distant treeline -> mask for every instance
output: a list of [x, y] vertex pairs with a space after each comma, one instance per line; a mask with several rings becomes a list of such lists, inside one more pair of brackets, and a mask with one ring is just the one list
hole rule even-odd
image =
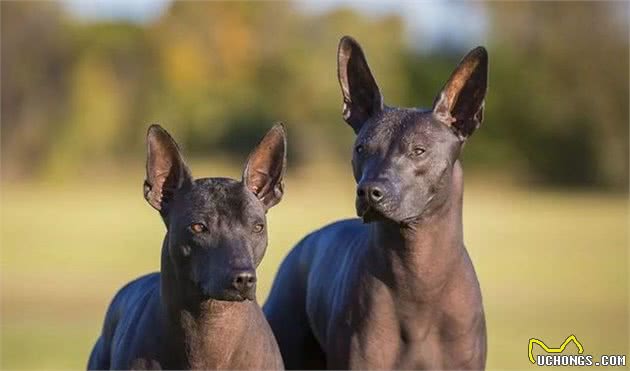
[[[315, 15], [301, 12], [290, 2], [174, 2], [163, 16], [149, 24], [80, 21], [67, 15], [56, 2], [2, 2], [1, 56], [2, 80], [2, 175], [9, 178], [71, 173], [85, 166], [143, 156], [142, 145], [147, 124], [158, 121], [174, 133], [190, 154], [243, 156], [274, 121], [285, 121], [289, 129], [292, 166], [296, 166], [325, 157], [348, 161], [352, 132], [341, 121], [341, 97], [336, 77], [335, 48], [341, 35], [350, 34], [362, 42], [387, 104], [427, 107], [456, 64], [467, 50], [442, 49], [423, 54], [406, 44], [402, 20], [395, 16], [369, 17], [348, 9]], [[491, 2], [477, 4], [489, 14], [488, 38], [469, 45], [486, 44], [490, 54], [490, 85], [483, 127], [472, 137], [464, 158], [469, 168], [506, 171], [527, 180], [547, 184], [627, 189], [628, 181], [628, 2]]]

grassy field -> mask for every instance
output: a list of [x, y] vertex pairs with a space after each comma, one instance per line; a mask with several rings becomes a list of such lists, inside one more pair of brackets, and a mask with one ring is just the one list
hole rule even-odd
[[[489, 335], [488, 368], [508, 369], [532, 367], [527, 358], [528, 338], [535, 337], [557, 347], [569, 334], [575, 334], [582, 343], [586, 354], [628, 354], [628, 203], [626, 197], [584, 193], [549, 191], [502, 186], [488, 179], [476, 178], [468, 181], [465, 198], [465, 240], [476, 267], [483, 290]], [[119, 287], [134, 277], [159, 269], [159, 249], [165, 231], [161, 220], [141, 196], [141, 173], [132, 180], [95, 179], [79, 184], [3, 184], [1, 218], [1, 369], [84, 369], [91, 348], [99, 332], [108, 302]], [[294, 175], [288, 179], [286, 199], [269, 213], [270, 246], [259, 272], [259, 300], [263, 302], [281, 260], [296, 241], [310, 230], [337, 219], [353, 216], [353, 184], [349, 171], [317, 172], [319, 183], [312, 184], [315, 170]], [[192, 169], [202, 175], [210, 166]], [[237, 176], [235, 170], [216, 174]]]

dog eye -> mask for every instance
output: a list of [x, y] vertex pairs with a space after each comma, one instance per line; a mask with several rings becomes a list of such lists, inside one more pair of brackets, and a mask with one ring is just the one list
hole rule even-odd
[[420, 156], [425, 153], [425, 149], [424, 149], [420, 147], [414, 147], [412, 151], [412, 156], [416, 157]]
[[364, 146], [362, 145], [357, 145], [355, 148], [355, 152], [358, 154], [362, 153], [364, 150]]
[[205, 232], [207, 231], [207, 227], [204, 224], [200, 223], [194, 223], [189, 226], [190, 230], [194, 233], [200, 233]]
[[260, 223], [256, 224], [255, 223], [253, 230], [255, 233], [259, 233], [263, 231], [264, 227], [264, 224]]

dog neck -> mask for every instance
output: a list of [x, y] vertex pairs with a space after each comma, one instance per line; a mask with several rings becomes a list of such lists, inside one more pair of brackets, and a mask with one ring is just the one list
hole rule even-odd
[[232, 357], [241, 344], [241, 337], [254, 325], [251, 320], [252, 308], [258, 304], [252, 301], [236, 302], [222, 301], [211, 299], [200, 299], [177, 280], [172, 261], [169, 256], [167, 243], [165, 238], [162, 253], [160, 293], [162, 323], [167, 351], [177, 369], [187, 368], [200, 369], [228, 367]]
[[456, 161], [453, 167], [449, 195], [438, 205], [434, 205], [414, 222], [404, 225], [388, 221], [373, 223], [371, 230], [372, 251], [374, 264], [378, 265], [381, 273], [390, 278], [400, 295], [425, 301], [429, 301], [442, 292], [453, 273], [460, 265], [466, 253], [463, 246], [462, 208], [463, 190], [463, 175], [460, 163]]

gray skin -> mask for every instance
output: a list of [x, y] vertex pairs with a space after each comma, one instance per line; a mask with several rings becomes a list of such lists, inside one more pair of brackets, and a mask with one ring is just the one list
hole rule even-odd
[[116, 294], [107, 312], [102, 332], [93, 350], [87, 367], [92, 369], [283, 369], [283, 363], [276, 341], [256, 299], [256, 268], [263, 258], [267, 245], [266, 211], [280, 201], [283, 193], [282, 181], [286, 165], [286, 137], [282, 125], [274, 126], [250, 155], [241, 181], [224, 178], [193, 179], [174, 140], [164, 129], [155, 125], [149, 128], [147, 136], [148, 151], [147, 176], [144, 187], [145, 198], [161, 215], [168, 231], [162, 245], [161, 272], [147, 275], [130, 282]]
[[338, 55], [338, 71], [344, 102], [344, 118], [357, 134], [352, 164], [357, 186], [356, 208], [359, 218], [337, 222], [307, 235], [286, 257], [276, 278], [264, 311], [278, 341], [285, 364], [290, 369], [328, 368], [335, 369], [484, 369], [486, 360], [486, 328], [480, 288], [473, 266], [463, 243], [462, 217], [463, 175], [458, 158], [465, 141], [481, 123], [487, 83], [487, 52], [481, 47], [470, 52], [457, 67], [429, 110], [387, 107], [384, 103], [358, 42], [345, 36], [340, 43]]

